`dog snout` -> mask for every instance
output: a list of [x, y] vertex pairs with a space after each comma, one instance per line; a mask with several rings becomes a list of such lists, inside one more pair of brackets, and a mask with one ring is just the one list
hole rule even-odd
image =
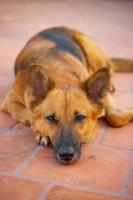
[[59, 136], [57, 137], [56, 137], [54, 141], [55, 141], [53, 147], [54, 145], [54, 150], [56, 157], [58, 161], [64, 164], [69, 164], [74, 162], [79, 159], [81, 152], [81, 148], [80, 139], [78, 135], [78, 134], [75, 133], [70, 126], [64, 125], [60, 131], [57, 135]]
[[58, 151], [58, 155], [62, 161], [66, 161], [67, 162], [71, 161], [74, 157], [75, 153], [75, 151], [73, 147], [69, 147], [65, 148], [60, 147]]

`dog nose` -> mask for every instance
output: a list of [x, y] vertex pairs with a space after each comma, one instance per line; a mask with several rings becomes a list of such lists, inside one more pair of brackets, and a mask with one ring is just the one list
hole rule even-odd
[[64, 161], [69, 161], [73, 159], [75, 152], [73, 147], [69, 147], [65, 148], [60, 147], [58, 151], [58, 154], [61, 160]]

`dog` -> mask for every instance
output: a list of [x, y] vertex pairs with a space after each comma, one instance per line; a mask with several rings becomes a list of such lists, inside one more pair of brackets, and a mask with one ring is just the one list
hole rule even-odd
[[115, 70], [118, 71], [118, 69], [132, 71], [133, 69], [133, 61], [122, 59], [109, 59], [91, 38], [80, 32], [66, 27], [53, 27], [40, 32], [31, 38], [26, 44], [18, 56], [15, 63], [15, 71], [16, 79], [14, 84], [10, 91], [9, 91], [1, 105], [0, 110], [8, 113], [16, 120], [24, 124], [28, 125], [33, 129], [35, 136], [35, 141], [38, 143], [46, 146], [51, 142], [55, 156], [60, 163], [67, 164], [73, 163], [80, 158], [81, 152], [81, 144], [85, 143], [89, 143], [95, 138], [96, 132], [96, 127], [97, 119], [101, 117], [105, 117], [108, 123], [115, 127], [123, 126], [133, 119], [133, 108], [119, 109], [112, 97], [112, 94], [115, 90], [112, 76]]

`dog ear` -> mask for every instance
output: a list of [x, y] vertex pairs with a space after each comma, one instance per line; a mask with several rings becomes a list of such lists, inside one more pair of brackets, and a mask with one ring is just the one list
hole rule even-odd
[[99, 70], [90, 77], [83, 85], [84, 88], [87, 93], [87, 96], [95, 103], [99, 103], [97, 104], [101, 103], [101, 101], [104, 96], [107, 92], [108, 90], [109, 92], [110, 82], [110, 75], [109, 68], [105, 68], [107, 67], [103, 68]]
[[44, 72], [43, 68], [40, 65], [34, 64], [30, 66], [29, 67], [29, 83], [33, 97], [32, 106], [33, 106], [41, 102], [46, 96], [49, 89], [51, 89], [52, 85], [52, 84], [48, 77]]

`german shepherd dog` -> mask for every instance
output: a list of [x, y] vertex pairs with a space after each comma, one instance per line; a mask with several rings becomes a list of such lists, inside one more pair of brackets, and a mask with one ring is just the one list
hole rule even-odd
[[29, 40], [18, 56], [15, 63], [15, 69], [16, 79], [13, 86], [6, 96], [0, 108], [1, 110], [10, 114], [15, 120], [28, 125], [33, 129], [35, 136], [35, 141], [40, 144], [45, 145], [51, 143], [56, 157], [58, 161], [65, 164], [69, 164], [79, 159], [81, 152], [81, 144], [91, 142], [95, 137], [95, 130], [97, 119], [104, 116], [110, 125], [117, 127], [122, 126], [126, 124], [133, 119], [133, 108], [120, 109], [116, 106], [111, 93], [115, 91], [112, 79], [113, 71], [121, 69], [130, 71], [133, 70], [133, 61], [122, 59], [109, 59], [103, 52], [94, 42], [93, 40], [81, 32], [64, 27], [53, 27], [40, 32]]

